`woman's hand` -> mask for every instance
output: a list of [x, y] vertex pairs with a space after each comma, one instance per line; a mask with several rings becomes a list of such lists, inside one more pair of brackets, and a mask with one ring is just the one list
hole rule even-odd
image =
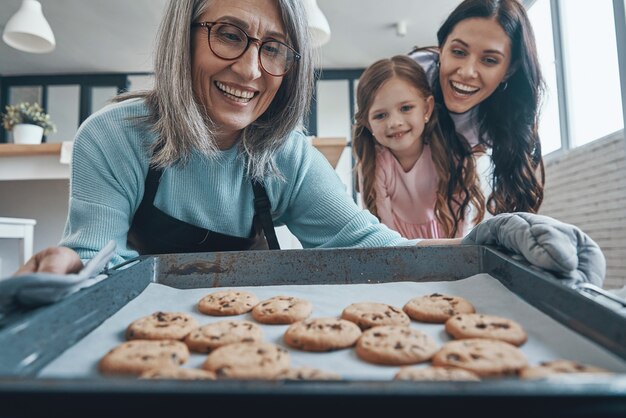
[[500, 214], [480, 223], [463, 239], [462, 244], [495, 245], [522, 256], [532, 265], [555, 273], [559, 278], [572, 280], [577, 283], [582, 282], [589, 282], [601, 287], [606, 273], [606, 260], [599, 246], [587, 235], [576, 226], [561, 222], [551, 217], [528, 213], [519, 212]]
[[66, 247], [49, 247], [35, 254], [21, 267], [14, 273], [14, 276], [38, 272], [45, 272], [58, 274], [77, 273], [83, 268], [83, 264], [77, 253]]

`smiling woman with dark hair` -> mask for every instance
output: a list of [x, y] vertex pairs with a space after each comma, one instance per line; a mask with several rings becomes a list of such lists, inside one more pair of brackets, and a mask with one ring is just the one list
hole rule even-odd
[[486, 209], [493, 214], [518, 211], [537, 212], [543, 200], [544, 172], [538, 128], [539, 110], [544, 84], [539, 65], [533, 31], [523, 5], [518, 0], [465, 0], [450, 14], [437, 33], [439, 47], [418, 49], [409, 54], [429, 72], [439, 112], [440, 123], [447, 145], [458, 158], [451, 160], [451, 173], [450, 184], [455, 184], [465, 160], [472, 155], [489, 154], [492, 168], [489, 179]]

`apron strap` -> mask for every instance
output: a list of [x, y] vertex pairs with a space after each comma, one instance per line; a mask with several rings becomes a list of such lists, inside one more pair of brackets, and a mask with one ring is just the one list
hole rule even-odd
[[280, 247], [276, 236], [272, 217], [270, 212], [271, 206], [265, 189], [262, 183], [252, 181], [252, 185], [254, 194], [254, 204], [255, 212], [259, 217], [268, 245], [270, 250], [280, 249]]

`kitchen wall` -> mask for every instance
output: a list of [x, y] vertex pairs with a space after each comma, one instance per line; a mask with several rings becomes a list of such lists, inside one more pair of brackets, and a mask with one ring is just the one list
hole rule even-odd
[[607, 271], [604, 288], [617, 288], [626, 286], [626, 142], [623, 130], [616, 133], [574, 149], [565, 154], [546, 158], [546, 178], [545, 197], [540, 213], [578, 226], [592, 238], [601, 248], [607, 260]]
[[[34, 230], [34, 252], [57, 244], [61, 238], [67, 214], [69, 184], [69, 180], [17, 180], [15, 181], [0, 181], [0, 217], [28, 218], [37, 220]], [[0, 258], [2, 259], [0, 277], [12, 274], [19, 266], [18, 259], [19, 255], [18, 248], [18, 241], [14, 239], [0, 239]]]

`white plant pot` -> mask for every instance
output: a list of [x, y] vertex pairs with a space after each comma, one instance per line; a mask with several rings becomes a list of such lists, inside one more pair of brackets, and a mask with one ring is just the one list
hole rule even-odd
[[18, 124], [13, 127], [13, 139], [15, 144], [40, 144], [42, 140], [44, 130], [43, 127], [31, 124]]

